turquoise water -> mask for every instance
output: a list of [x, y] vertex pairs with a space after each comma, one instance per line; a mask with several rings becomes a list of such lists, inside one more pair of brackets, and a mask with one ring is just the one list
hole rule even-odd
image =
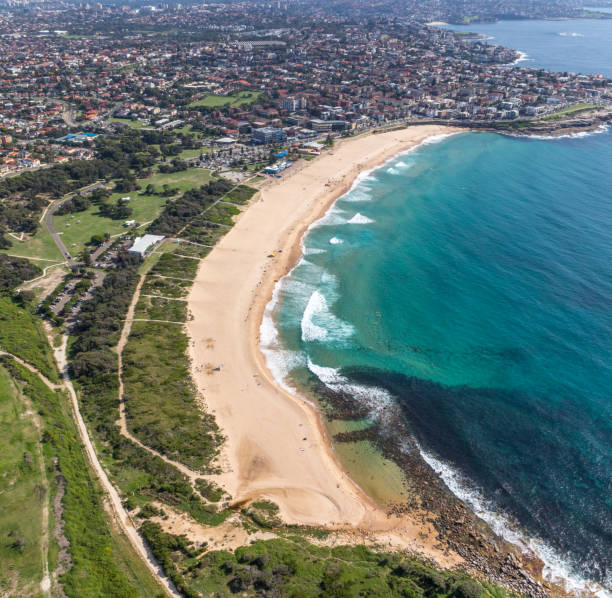
[[[612, 232], [612, 131], [554, 140], [505, 137], [488, 133], [462, 133], [399, 156], [362, 179], [309, 232], [304, 241], [304, 259], [281, 284], [262, 328], [262, 341], [272, 371], [288, 385], [315, 376], [329, 388], [354, 394], [380, 422], [382, 407], [391, 402], [399, 407], [426, 460], [440, 473], [449, 487], [508, 539], [531, 546], [546, 560], [549, 575], [569, 579], [572, 588], [594, 579], [610, 590], [612, 555]], [[508, 33], [503, 43], [529, 52], [547, 42], [530, 38], [533, 22], [513, 22], [516, 40]], [[599, 54], [589, 47], [592, 68], [604, 72], [612, 67], [604, 47]], [[589, 60], [581, 53], [566, 57], [567, 69], [574, 70]], [[555, 67], [557, 35], [549, 55], [538, 66]], [[583, 20], [563, 24], [563, 30], [575, 31]], [[516, 41], [531, 39], [530, 49]], [[539, 23], [542, 28], [561, 24]]]
[[529, 68], [544, 68], [561, 71], [602, 74], [612, 77], [612, 20], [599, 20], [578, 19], [569, 21], [503, 21], [488, 24], [448, 25], [449, 29], [468, 31], [484, 34], [491, 37], [490, 43], [514, 48], [526, 54], [526, 58], [518, 66]]

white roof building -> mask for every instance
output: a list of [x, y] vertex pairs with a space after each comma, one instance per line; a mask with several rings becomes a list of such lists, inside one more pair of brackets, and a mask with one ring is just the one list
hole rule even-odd
[[164, 236], [146, 234], [146, 235], [136, 238], [132, 246], [128, 251], [129, 253], [134, 254], [140, 255], [141, 257], [145, 257], [147, 251], [155, 246], [163, 240]]

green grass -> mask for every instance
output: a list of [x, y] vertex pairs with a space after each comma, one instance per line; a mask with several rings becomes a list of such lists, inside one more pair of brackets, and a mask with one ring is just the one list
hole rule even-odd
[[[66, 481], [65, 492], [62, 503], [63, 511], [64, 532], [68, 540], [71, 566], [60, 578], [65, 594], [70, 598], [113, 596], [123, 598], [156, 596], [161, 590], [139, 560], [138, 556], [114, 528], [102, 503], [102, 496], [96, 480], [91, 473], [72, 419], [67, 397], [49, 390], [36, 375], [13, 363], [5, 361], [5, 365], [29, 398], [44, 422], [42, 433], [44, 455], [48, 471], [56, 470], [52, 459], [57, 458], [58, 467]], [[22, 522], [22, 516], [20, 512], [16, 521]]]
[[134, 322], [129, 339], [123, 354], [124, 369], [125, 401], [129, 429], [143, 443], [195, 469], [203, 469], [210, 465], [222, 440], [213, 419], [202, 411], [196, 400], [197, 391], [191, 379], [187, 354], [188, 339], [182, 327], [172, 324], [145, 322]]
[[539, 119], [539, 121], [554, 120], [558, 120], [562, 119], [566, 117], [575, 116], [581, 113], [590, 111], [597, 108], [597, 105], [585, 103], [581, 103], [561, 110], [552, 114], [543, 117]]
[[210, 108], [229, 106], [227, 107], [233, 107], [240, 106], [244, 104], [251, 105], [257, 102], [261, 96], [263, 92], [253, 91], [241, 91], [227, 96], [223, 96], [212, 94], [207, 94], [201, 99], [188, 105], [187, 108], [208, 107], [212, 107]]
[[17, 356], [34, 366], [52, 381], [58, 381], [58, 376], [51, 350], [38, 319], [26, 310], [16, 305], [10, 298], [0, 296], [0, 349]]
[[107, 122], [115, 122], [122, 123], [133, 129], [139, 129], [145, 126], [143, 122], [138, 120], [134, 120], [126, 118], [110, 118]]
[[185, 322], [187, 317], [187, 305], [185, 301], [170, 299], [163, 297], [151, 297], [141, 296], [136, 306], [134, 317], [138, 319], [143, 319], [162, 320], [174, 322]]
[[211, 178], [211, 171], [200, 168], [189, 168], [188, 170], [168, 174], [158, 173], [146, 179], [139, 180], [139, 183], [144, 187], [148, 184], [153, 184], [156, 188], [160, 188], [165, 184], [172, 188], [179, 188], [182, 192], [192, 188], [201, 186], [209, 182]]
[[[42, 522], [42, 509], [45, 502], [49, 503], [49, 495], [45, 491], [45, 480], [41, 479], [39, 446], [40, 440], [31, 416], [26, 413], [26, 407], [6, 370], [0, 367], [0, 473], [0, 558], [0, 591], [1, 595], [28, 596], [42, 596], [39, 586], [43, 576], [43, 559], [41, 550]], [[29, 458], [28, 463], [23, 457], [27, 454]]]
[[48, 263], [42, 262], [38, 263], [43, 266], [48, 265], [54, 262], [62, 262], [64, 259], [53, 239], [45, 227], [41, 227], [31, 238], [25, 238], [22, 242], [10, 237], [13, 246], [5, 250], [2, 250], [2, 253], [28, 258], [40, 258], [43, 260], [49, 260]]
[[199, 157], [200, 155], [210, 153], [212, 150], [212, 148], [203, 146], [199, 148], [193, 149], [186, 149], [181, 151], [177, 157], [181, 159], [186, 159], [190, 158]]
[[150, 270], [149, 275], [152, 276], [156, 275], [167, 276], [180, 279], [187, 279], [192, 280], [195, 276], [200, 261], [194, 259], [181, 257], [170, 253], [164, 253], [159, 259], [156, 265]]
[[[211, 178], [211, 172], [205, 169], [191, 168], [184, 171], [167, 174], [158, 173], [148, 178], [138, 180], [143, 190], [126, 193], [121, 192], [113, 193], [108, 201], [113, 202], [122, 197], [127, 196], [131, 197], [130, 206], [133, 212], [129, 219], [134, 219], [140, 224], [154, 220], [162, 210], [167, 198], [153, 195], [143, 195], [142, 192], [147, 184], [153, 184], [160, 192], [165, 184], [172, 188], [178, 188], [181, 192], [206, 184]], [[88, 210], [79, 213], [53, 216], [55, 230], [60, 233], [63, 242], [73, 257], [80, 253], [93, 235], [107, 233], [112, 236], [127, 232], [123, 220], [113, 220], [101, 216], [97, 206], [93, 205]], [[32, 237], [23, 242], [13, 240], [13, 246], [2, 252], [28, 258], [42, 258], [47, 260], [64, 261], [46, 227], [42, 226]]]

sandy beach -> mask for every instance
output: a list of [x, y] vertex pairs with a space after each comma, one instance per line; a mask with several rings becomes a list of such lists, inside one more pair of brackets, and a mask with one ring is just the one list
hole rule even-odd
[[298, 164], [281, 179], [264, 188], [230, 231], [201, 263], [189, 297], [189, 308], [194, 318], [188, 322], [193, 376], [210, 412], [214, 414], [226, 440], [219, 463], [224, 472], [215, 478], [237, 502], [266, 497], [279, 505], [283, 519], [288, 523], [322, 526], [357, 534], [382, 544], [419, 550], [447, 565], [456, 564], [460, 559], [455, 555], [445, 555], [435, 539], [434, 527], [404, 518], [390, 517], [352, 482], [341, 468], [326, 436], [319, 414], [311, 405], [281, 388], [267, 369], [259, 345], [259, 329], [264, 311], [276, 283], [300, 258], [300, 240], [310, 224], [321, 216], [337, 198], [348, 190], [359, 173], [371, 168], [435, 135], [456, 132], [447, 126], [419, 126], [397, 131], [364, 135], [338, 142], [334, 148], [312, 161]]

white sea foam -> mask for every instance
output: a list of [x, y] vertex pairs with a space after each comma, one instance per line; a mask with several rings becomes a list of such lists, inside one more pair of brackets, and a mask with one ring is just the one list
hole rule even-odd
[[557, 34], [560, 36], [567, 37], [584, 37], [584, 34], [575, 32], [561, 32]]
[[436, 144], [441, 142], [453, 136], [459, 134], [455, 132], [453, 133], [446, 133], [435, 135], [428, 137], [420, 144], [411, 148], [404, 153], [412, 152], [419, 148], [421, 144], [422, 145], [427, 145]]
[[509, 63], [510, 66], [518, 64], [522, 62], [531, 61], [533, 61], [533, 59], [529, 58], [527, 53], [520, 51], [518, 51], [519, 57], [515, 60], [513, 62]]
[[525, 552], [530, 551], [542, 560], [545, 564], [543, 573], [545, 578], [563, 585], [571, 592], [589, 591], [594, 593], [600, 598], [612, 598], [612, 594], [600, 585], [590, 581], [573, 572], [569, 563], [551, 547], [539, 539], [526, 537], [508, 517], [495, 511], [495, 507], [489, 502], [455, 469], [419, 446], [419, 450], [423, 458], [441, 478], [449, 489], [487, 523], [496, 534], [515, 545]]
[[334, 204], [326, 213], [324, 216], [310, 225], [309, 230], [323, 226], [337, 225], [346, 223], [346, 212]]
[[608, 131], [611, 126], [607, 124], [603, 124], [595, 130], [589, 131], [585, 131], [573, 132], [568, 134], [558, 135], [540, 135], [522, 134], [503, 133], [503, 135], [510, 137], [528, 139], [549, 140], [572, 139], [586, 138], [592, 135], [604, 133]]
[[387, 173], [395, 175], [399, 174], [399, 172], [396, 168], [392, 167], [390, 167], [387, 169]]
[[334, 245], [338, 244], [342, 244], [344, 241], [341, 239], [337, 237], [332, 237], [329, 242], [330, 244]]
[[348, 224], [367, 224], [372, 223], [375, 221], [359, 213], [356, 213], [349, 221], [348, 219]]
[[373, 196], [370, 193], [371, 189], [365, 185], [362, 186], [354, 190], [342, 198], [343, 201], [352, 202], [358, 202], [371, 201]]
[[308, 248], [303, 248], [303, 254], [306, 255], [313, 255], [325, 253], [326, 251], [325, 249], [321, 249], [312, 247]]
[[343, 392], [349, 394], [367, 408], [372, 420], [384, 422], [386, 414], [389, 413], [388, 408], [393, 405], [393, 397], [384, 389], [377, 387], [364, 386], [352, 383], [345, 377], [341, 375], [339, 369], [317, 365], [308, 358], [307, 365], [308, 369], [320, 379], [327, 387], [336, 392]]
[[333, 314], [329, 308], [327, 299], [320, 290], [315, 290], [312, 294], [303, 313], [301, 324], [302, 338], [303, 342], [344, 340], [350, 337], [354, 332], [353, 327]]
[[[265, 357], [268, 368], [280, 386], [297, 395], [297, 390], [287, 384], [287, 375], [293, 368], [305, 366], [332, 390], [347, 392], [367, 405], [373, 417], [383, 421], [387, 406], [393, 405], [393, 397], [384, 389], [352, 384], [337, 369], [314, 365], [303, 353], [283, 349], [280, 343], [279, 334], [273, 318], [281, 290], [285, 291], [291, 288], [294, 293], [303, 295], [312, 286], [298, 281], [287, 282], [293, 270], [276, 283], [271, 300], [266, 307], [260, 328], [261, 350]], [[571, 572], [571, 567], [551, 548], [536, 539], [526, 539], [507, 518], [495, 512], [494, 508], [476, 491], [470, 488], [470, 483], [449, 466], [421, 449], [421, 453], [426, 462], [439, 474], [451, 491], [467, 504], [501, 536], [525, 550], [531, 550], [545, 562], [545, 575], [551, 579], [565, 581], [568, 589], [580, 590], [587, 588], [600, 598], [612, 598], [612, 594], [605, 589]], [[376, 170], [383, 167], [386, 163], [362, 173], [357, 177], [347, 195], [353, 191]], [[565, 137], [583, 137], [608, 130], [605, 124], [601, 129], [589, 133], [585, 132], [563, 136], [538, 137], [545, 139], [559, 139]], [[432, 136], [419, 145], [438, 143], [457, 133]], [[327, 213], [343, 222], [341, 210], [334, 211], [335, 206]], [[391, 158], [387, 163], [401, 156], [417, 150], [418, 145]], [[311, 310], [319, 314], [324, 313], [315, 306], [319, 299], [315, 299]], [[343, 241], [335, 237], [330, 240], [332, 244]], [[314, 227], [326, 219], [327, 215], [312, 225]], [[314, 324], [321, 330], [325, 329], [320, 323]], [[345, 196], [340, 199], [360, 201]], [[300, 396], [299, 398], [311, 404], [308, 400]]]

